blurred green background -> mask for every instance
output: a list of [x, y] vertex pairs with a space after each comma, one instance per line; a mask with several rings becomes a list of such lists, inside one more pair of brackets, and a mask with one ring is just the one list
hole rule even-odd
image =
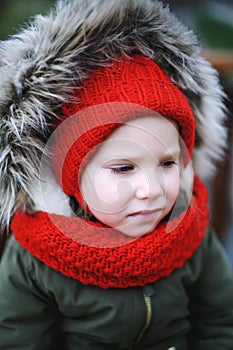
[[53, 5], [55, 1], [49, 0], [19, 0], [21, 1], [15, 0], [1, 0], [0, 17], [0, 39], [5, 39], [10, 34], [16, 33], [18, 29], [28, 21], [31, 16], [41, 13], [42, 14], [46, 13]]

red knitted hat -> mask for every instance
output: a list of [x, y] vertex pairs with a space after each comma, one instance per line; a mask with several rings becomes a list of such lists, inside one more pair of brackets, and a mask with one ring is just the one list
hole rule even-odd
[[80, 168], [86, 155], [109, 136], [112, 131], [128, 120], [157, 112], [163, 116], [171, 118], [178, 123], [181, 137], [187, 149], [186, 156], [191, 156], [194, 143], [195, 127], [194, 117], [186, 98], [164, 73], [154, 61], [141, 55], [135, 55], [130, 58], [122, 57], [115, 61], [110, 62], [108, 66], [98, 68], [83, 82], [81, 87], [77, 87], [73, 94], [73, 102], [64, 104], [63, 110], [66, 119], [55, 129], [52, 162], [55, 175], [63, 190], [67, 195], [76, 197], [77, 201], [82, 202], [78, 181]]

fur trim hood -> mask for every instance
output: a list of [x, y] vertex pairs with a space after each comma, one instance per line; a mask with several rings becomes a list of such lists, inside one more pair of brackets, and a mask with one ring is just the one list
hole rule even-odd
[[217, 73], [200, 54], [200, 49], [196, 36], [171, 13], [167, 7], [158, 0], [60, 0], [48, 16], [36, 16], [27, 28], [7, 40], [0, 43], [0, 73], [1, 79], [0, 98], [0, 221], [3, 226], [8, 224], [12, 214], [18, 205], [24, 205], [25, 210], [32, 210], [37, 207], [33, 185], [38, 177], [41, 157], [44, 151], [44, 146], [59, 115], [59, 110], [62, 103], [68, 100], [70, 93], [77, 84], [81, 85], [83, 80], [94, 69], [121, 55], [130, 55], [134, 53], [140, 53], [153, 59], [187, 97], [196, 119], [196, 142], [193, 159], [195, 172], [202, 177], [212, 173], [214, 162], [221, 156], [226, 143], [226, 132], [224, 127], [225, 111], [223, 103], [224, 94], [219, 82]]

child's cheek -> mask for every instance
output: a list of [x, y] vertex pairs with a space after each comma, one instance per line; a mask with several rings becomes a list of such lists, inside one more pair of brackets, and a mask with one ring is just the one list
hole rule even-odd
[[106, 211], [110, 210], [111, 211], [118, 211], [124, 209], [124, 208], [132, 198], [132, 188], [130, 183], [126, 180], [115, 180], [111, 178], [107, 179], [103, 176], [97, 176], [95, 182], [95, 192], [99, 202], [102, 206], [102, 210]]
[[170, 174], [167, 176], [165, 176], [165, 183], [166, 197], [174, 204], [178, 196], [180, 188], [180, 175], [179, 171], [174, 169], [174, 171]]

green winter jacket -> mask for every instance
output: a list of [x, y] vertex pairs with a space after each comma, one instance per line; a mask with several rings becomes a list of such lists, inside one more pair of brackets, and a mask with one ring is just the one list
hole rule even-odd
[[0, 350], [93, 350], [116, 349], [175, 350], [233, 350], [233, 276], [222, 247], [212, 231], [208, 229], [205, 238], [190, 260], [186, 261], [183, 267], [174, 271], [171, 275], [143, 288], [139, 287], [125, 289], [111, 288], [106, 290], [95, 286], [85, 286], [76, 280], [70, 279], [53, 270], [37, 260], [20, 246], [12, 236], [9, 241], [0, 266]]

